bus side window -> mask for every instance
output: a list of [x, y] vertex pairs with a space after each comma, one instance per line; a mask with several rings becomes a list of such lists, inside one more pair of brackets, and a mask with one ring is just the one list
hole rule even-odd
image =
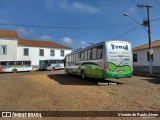
[[9, 65], [16, 65], [16, 62], [15, 61], [11, 61], [10, 60]]
[[1, 65], [8, 65], [8, 62], [6, 61], [1, 61]]
[[73, 60], [75, 63], [75, 54], [73, 54]]
[[68, 62], [68, 54], [66, 57], [66, 62]]
[[52, 60], [52, 64], [55, 64], [57, 62], [54, 60]]
[[88, 55], [88, 60], [92, 59], [91, 58], [91, 49], [89, 49], [87, 53], [88, 53], [87, 57]]
[[80, 54], [80, 60], [84, 60], [84, 52], [83, 50]]
[[92, 51], [92, 59], [96, 59], [97, 48], [93, 48]]
[[73, 53], [71, 56], [71, 62], [73, 62]]
[[24, 64], [27, 65], [31, 65], [31, 61], [24, 61]]
[[87, 60], [87, 50], [85, 50], [84, 55], [84, 60]]
[[66, 62], [69, 62], [69, 55], [67, 55], [66, 60]]
[[103, 50], [103, 45], [99, 46], [97, 48], [97, 59], [101, 59], [102, 58]]
[[71, 62], [71, 55], [68, 55], [68, 62]]
[[18, 61], [17, 60], [16, 65], [23, 65], [23, 62], [22, 61]]
[[75, 61], [78, 61], [78, 53], [76, 53], [75, 56]]
[[81, 57], [81, 53], [79, 51], [78, 53], [78, 61], [80, 61]]

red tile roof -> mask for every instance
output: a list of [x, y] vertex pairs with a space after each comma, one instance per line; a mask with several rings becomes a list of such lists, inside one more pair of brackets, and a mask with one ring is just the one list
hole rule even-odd
[[18, 38], [18, 33], [16, 31], [4, 30], [0, 30], [0, 37], [7, 37], [14, 38]]
[[[133, 48], [133, 51], [135, 51], [143, 49], [149, 49], [149, 44], [146, 44]], [[160, 40], [158, 40], [151, 43], [152, 48], [153, 47], [157, 47], [160, 46]]]
[[21, 45], [25, 46], [38, 47], [45, 47], [56, 48], [71, 49], [73, 48], [70, 48], [70, 47], [59, 44], [53, 42], [47, 41], [33, 40], [27, 40], [21, 39], [18, 37], [18, 33], [16, 31], [4, 30], [0, 30], [0, 37], [5, 37], [14, 38], [18, 38], [18, 44]]
[[30, 40], [18, 39], [18, 45], [28, 46], [35, 47], [43, 47], [56, 48], [69, 49], [73, 49], [71, 48], [70, 47], [59, 44], [53, 42], [47, 41], [34, 40]]

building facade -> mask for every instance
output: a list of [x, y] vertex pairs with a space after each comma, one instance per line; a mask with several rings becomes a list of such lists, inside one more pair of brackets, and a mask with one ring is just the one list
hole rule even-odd
[[0, 48], [1, 46], [0, 53], [0, 60], [31, 60], [32, 62], [33, 68], [35, 69], [39, 67], [39, 62], [40, 60], [53, 59], [64, 59], [65, 55], [71, 52], [71, 48], [67, 46], [48, 41], [32, 40], [25, 40], [18, 37], [18, 33], [15, 31], [8, 31], [0, 30]]
[[[149, 64], [150, 66], [149, 57], [149, 46], [148, 44], [144, 44], [146, 45], [139, 46], [135, 48], [133, 48], [133, 57], [134, 71], [137, 72], [142, 72], [149, 73]], [[151, 43], [153, 51], [153, 54], [152, 59], [153, 57], [152, 61], [153, 59], [152, 65], [153, 63], [153, 73], [158, 73], [159, 75], [160, 71], [160, 40], [158, 40], [156, 41]]]

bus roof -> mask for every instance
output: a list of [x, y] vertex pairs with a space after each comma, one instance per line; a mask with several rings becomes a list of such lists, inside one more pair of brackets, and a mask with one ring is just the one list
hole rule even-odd
[[115, 40], [113, 41], [107, 41], [105, 42], [112, 43], [129, 43], [129, 44], [131, 43], [127, 41]]
[[0, 60], [1, 61], [32, 61], [30, 60]]
[[89, 49], [96, 46], [101, 45], [105, 43], [124, 43], [131, 44], [131, 43], [127, 41], [117, 40], [109, 40], [107, 41], [103, 41], [92, 45], [84, 48], [79, 48], [68, 54], [66, 55], [68, 55], [78, 52], [88, 49]]

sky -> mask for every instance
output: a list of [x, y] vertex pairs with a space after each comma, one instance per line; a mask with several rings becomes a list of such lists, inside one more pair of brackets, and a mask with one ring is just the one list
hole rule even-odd
[[[147, 18], [147, 13], [146, 8], [138, 8], [136, 4], [141, 4], [145, 5], [147, 4], [153, 6], [150, 8], [151, 30], [151, 37], [152, 41], [160, 40], [160, 0], [1, 0], [0, 9], [0, 30], [14, 30], [18, 32], [20, 38], [26, 39], [37, 40], [50, 41], [65, 45], [75, 49], [82, 47], [86, 47], [92, 44], [98, 43], [103, 41], [116, 40], [120, 40], [127, 41], [131, 42], [133, 48], [134, 47], [148, 43], [148, 37], [147, 28], [139, 25], [143, 23], [143, 20]], [[130, 16], [124, 16], [123, 13], [126, 13]]]

